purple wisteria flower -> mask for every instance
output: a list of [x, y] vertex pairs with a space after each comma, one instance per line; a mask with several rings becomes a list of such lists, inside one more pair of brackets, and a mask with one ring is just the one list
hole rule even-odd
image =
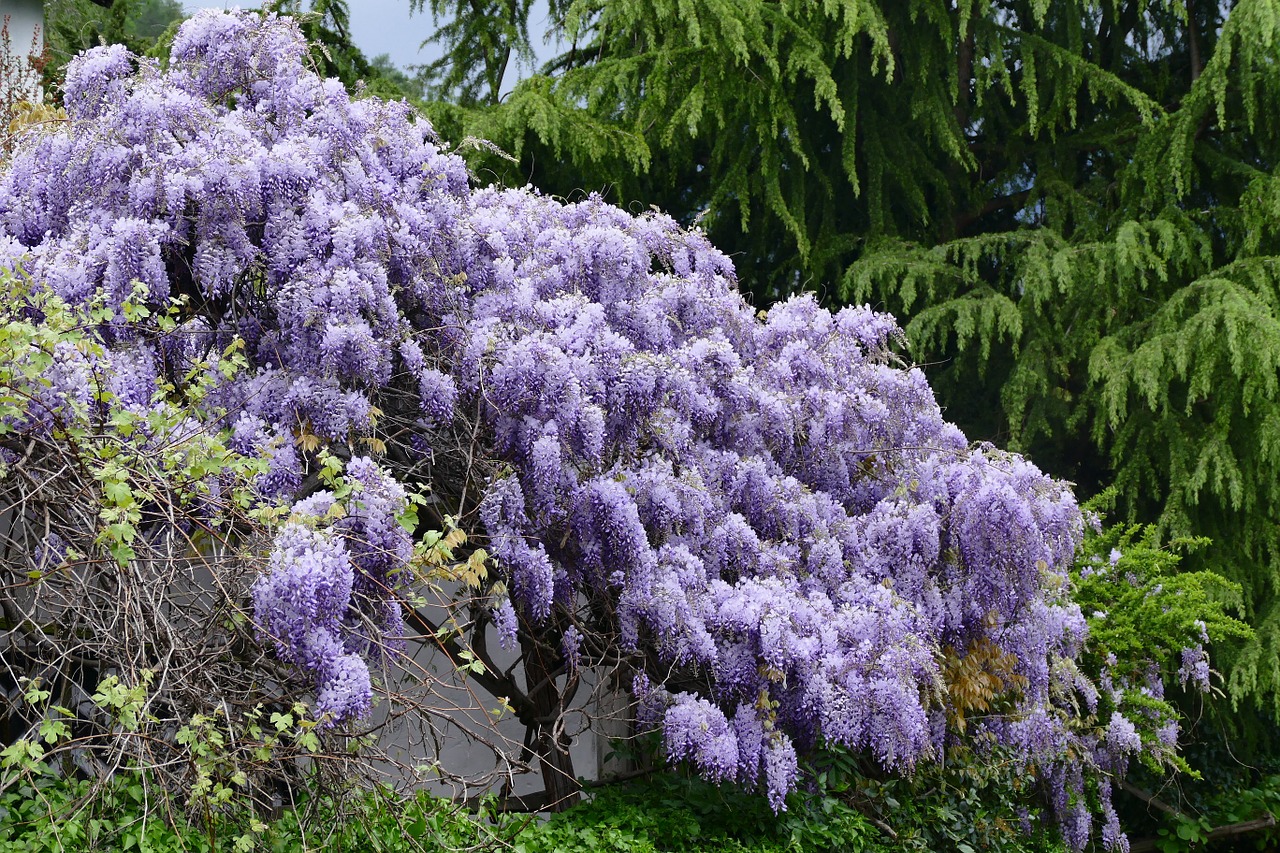
[[293, 505], [295, 520], [285, 525], [276, 537], [266, 571], [252, 589], [256, 621], [281, 658], [309, 672], [317, 685], [316, 709], [335, 725], [366, 714], [372, 703], [372, 687], [367, 659], [400, 645], [404, 625], [396, 590], [400, 583], [397, 577], [412, 558], [412, 538], [396, 519], [406, 506], [406, 491], [368, 457], [356, 457], [346, 467], [347, 482], [354, 488], [335, 519], [330, 513], [337, 500], [331, 492], [321, 491]]

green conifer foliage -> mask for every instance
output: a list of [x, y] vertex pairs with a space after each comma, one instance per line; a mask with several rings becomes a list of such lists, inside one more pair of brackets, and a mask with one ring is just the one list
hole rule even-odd
[[1086, 495], [1115, 482], [1122, 516], [1153, 523], [1163, 537], [1208, 536], [1214, 541], [1187, 564], [1212, 567], [1241, 583], [1257, 636], [1244, 650], [1219, 650], [1231, 696], [1280, 716], [1280, 176], [1280, 1], [1252, 0], [553, 0], [550, 9], [567, 51], [496, 106], [432, 104], [429, 111], [448, 136], [483, 136], [517, 157], [516, 165], [478, 151], [478, 173], [559, 193], [610, 188], [620, 203], [654, 204], [704, 228], [733, 255], [743, 281], [762, 305], [794, 289], [817, 289], [831, 301], [870, 302], [904, 318], [917, 360], [930, 365], [939, 396], [968, 431], [1029, 452], [1040, 464], [1076, 480]]
[[66, 63], [79, 52], [102, 43], [121, 43], [140, 55], [149, 54], [158, 43], [167, 44], [166, 32], [169, 36], [184, 17], [183, 4], [177, 0], [113, 0], [109, 4], [88, 0], [48, 0], [44, 4], [45, 40], [47, 48], [46, 83], [59, 84]]
[[430, 12], [435, 25], [434, 34], [423, 42], [421, 46], [436, 45], [443, 50], [443, 55], [423, 68], [433, 94], [464, 105], [498, 104], [504, 76], [513, 60], [532, 65], [534, 54], [529, 33], [529, 22], [532, 0], [409, 0], [413, 12]]

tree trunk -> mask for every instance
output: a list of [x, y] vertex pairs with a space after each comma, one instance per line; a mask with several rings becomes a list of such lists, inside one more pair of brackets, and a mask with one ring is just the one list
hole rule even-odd
[[527, 694], [533, 708], [534, 718], [523, 721], [529, 728], [531, 747], [539, 757], [549, 811], [561, 811], [577, 801], [579, 787], [569, 750], [569, 739], [561, 733], [557, 736], [557, 724], [563, 713], [561, 692], [554, 679], [558, 668], [553, 651], [533, 640], [525, 640], [523, 649]]

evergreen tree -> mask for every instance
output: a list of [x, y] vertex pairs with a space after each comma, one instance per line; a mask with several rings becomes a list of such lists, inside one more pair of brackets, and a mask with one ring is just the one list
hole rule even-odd
[[529, 34], [529, 17], [533, 0], [409, 0], [412, 12], [431, 12], [434, 24], [434, 34], [422, 42], [422, 47], [437, 45], [444, 49], [443, 55], [423, 68], [433, 94], [464, 105], [493, 105], [499, 102], [502, 82], [513, 59], [531, 65], [535, 61]]
[[403, 93], [371, 64], [352, 40], [350, 26], [350, 12], [347, 0], [310, 0], [308, 5], [299, 0], [267, 0], [263, 5], [263, 10], [296, 17], [311, 48], [311, 60], [322, 76], [338, 78], [351, 91], [367, 88], [374, 93], [390, 98], [403, 97]]
[[416, 73], [410, 73], [416, 69], [411, 65], [408, 71], [395, 64], [388, 53], [381, 53], [371, 59], [369, 63], [372, 70], [377, 77], [382, 78], [394, 84], [405, 97], [415, 102], [420, 102], [424, 99], [423, 83]]
[[50, 0], [45, 3], [46, 40], [51, 61], [45, 69], [50, 82], [59, 80], [67, 62], [79, 52], [104, 43], [122, 43], [137, 54], [146, 54], [167, 41], [166, 34], [171, 35], [184, 17], [183, 5], [175, 0]]
[[185, 16], [182, 4], [176, 0], [142, 0], [135, 4], [131, 18], [126, 25], [131, 34], [147, 39], [158, 40], [173, 25], [182, 21]]
[[517, 166], [479, 152], [478, 172], [564, 194], [610, 187], [619, 204], [655, 204], [687, 223], [698, 221], [734, 259], [743, 283], [762, 306], [795, 290], [816, 289], [831, 302], [869, 302], [903, 317], [918, 360], [927, 365], [951, 416], [971, 432], [1021, 449], [1089, 494], [1114, 481], [1123, 516], [1154, 522], [1163, 536], [1204, 535], [1214, 542], [1195, 557], [1242, 582], [1259, 637], [1246, 648], [1217, 650], [1233, 701], [1247, 698], [1268, 715], [1280, 713], [1280, 409], [1280, 341], [1278, 128], [1280, 5], [1272, 0], [1006, 0], [812, 3], [799, 0], [580, 0], [550, 4], [567, 50], [498, 106], [432, 105], [431, 113], [446, 135], [487, 137], [517, 157]]

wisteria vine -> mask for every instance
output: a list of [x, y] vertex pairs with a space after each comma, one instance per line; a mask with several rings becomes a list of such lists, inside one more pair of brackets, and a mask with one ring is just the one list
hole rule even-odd
[[[1150, 749], [1120, 710], [1092, 729], [1081, 720], [1098, 712], [1098, 690], [1069, 665], [1086, 641], [1086, 620], [1066, 590], [1086, 522], [1070, 491], [1019, 456], [968, 443], [943, 417], [923, 374], [892, 354], [901, 334], [892, 318], [863, 307], [831, 312], [801, 295], [758, 315], [739, 294], [731, 262], [702, 236], [657, 213], [634, 216], [593, 196], [571, 204], [526, 190], [471, 190], [465, 168], [406, 105], [356, 97], [308, 68], [305, 39], [288, 18], [202, 11], [180, 29], [167, 68], [114, 46], [92, 50], [68, 66], [65, 126], [31, 133], [0, 179], [0, 265], [22, 271], [72, 305], [100, 304], [115, 399], [143, 411], [200, 374], [206, 354], [242, 345], [248, 370], [208, 381], [236, 451], [262, 462], [258, 498], [292, 506], [252, 595], [256, 621], [280, 658], [313, 674], [317, 707], [333, 725], [365, 715], [373, 698], [369, 657], [401, 635], [414, 538], [401, 522], [408, 486], [430, 489], [485, 542], [497, 565], [471, 628], [493, 625], [504, 644], [550, 642], [563, 672], [620, 660], [633, 675], [641, 722], [660, 727], [668, 759], [689, 762], [708, 778], [759, 787], [778, 810], [798, 784], [801, 757], [827, 745], [862, 751], [895, 773], [940, 756], [957, 735], [946, 657], [1004, 661], [1009, 710], [970, 722], [967, 732], [992, 734], [1046, 781], [1069, 842], [1079, 850], [1090, 836], [1084, 777], [1122, 771], [1128, 757]], [[82, 355], [59, 352], [44, 402], [24, 416], [23, 429], [52, 428], [44, 413], [73, 398], [90, 407]], [[340, 513], [315, 478], [320, 449], [345, 450], [348, 494]], [[155, 319], [177, 304], [179, 325], [162, 329]], [[1187, 678], [1204, 679], [1200, 658], [1187, 658]], [[156, 309], [128, 320], [131, 297]], [[1108, 819], [1107, 846], [1123, 846]], [[1111, 819], [1105, 781], [1097, 790]]]

